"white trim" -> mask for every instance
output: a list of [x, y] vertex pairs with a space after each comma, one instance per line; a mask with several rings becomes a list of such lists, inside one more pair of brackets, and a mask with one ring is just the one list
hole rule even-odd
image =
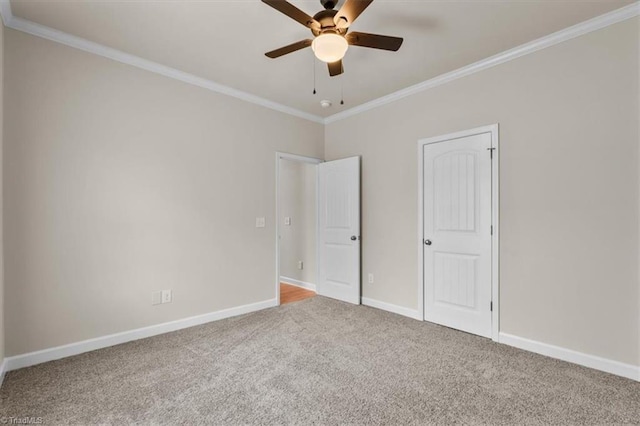
[[5, 358], [5, 370], [10, 371], [87, 352], [136, 340], [154, 336], [219, 320], [253, 312], [276, 306], [276, 300], [273, 299], [226, 309], [214, 312], [173, 321], [100, 337], [56, 347]]
[[6, 369], [6, 359], [2, 359], [2, 361], [0, 364], [0, 389], [1, 387], [7, 370]]
[[453, 81], [538, 51], [620, 22], [640, 15], [640, 3], [634, 3], [548, 35], [468, 65], [381, 97], [325, 118], [324, 124], [330, 124], [421, 92]]
[[492, 243], [492, 262], [491, 269], [492, 280], [491, 284], [492, 290], [492, 340], [499, 341], [499, 312], [500, 308], [499, 297], [499, 179], [499, 124], [494, 124], [467, 130], [418, 140], [417, 144], [418, 152], [418, 267], [418, 294], [419, 300], [418, 309], [421, 319], [425, 319], [424, 267], [424, 259], [423, 255], [424, 245], [424, 225], [423, 221], [424, 213], [424, 186], [423, 182], [424, 168], [424, 162], [423, 147], [428, 144], [444, 142], [451, 140], [487, 133], [491, 133], [491, 145], [493, 149], [492, 174], [492, 184], [491, 188], [492, 194], [492, 219], [493, 233], [491, 237]]
[[[275, 203], [276, 207], [275, 218], [275, 251], [276, 255], [275, 262], [275, 299], [278, 306], [280, 305], [280, 282], [281, 278], [280, 273], [280, 214], [279, 198], [280, 192], [279, 174], [280, 166], [280, 159], [295, 161], [316, 165], [325, 161], [317, 158], [281, 152], [276, 152], [275, 171], [275, 181], [276, 185], [275, 196], [276, 196]], [[316, 166], [316, 208], [319, 204], [318, 195], [318, 171]], [[319, 234], [319, 222], [318, 215], [316, 215], [316, 243], [318, 240]], [[316, 268], [316, 281], [318, 276], [317, 266]], [[317, 258], [316, 252], [316, 265], [318, 265]], [[316, 290], [314, 285], [314, 292]]]
[[418, 267], [418, 313], [421, 320], [425, 320], [425, 311], [424, 272], [424, 215], [424, 154], [423, 145], [419, 139], [417, 147], [418, 151], [417, 155], [418, 165], [418, 222], [417, 244], [418, 248], [417, 253], [418, 259], [417, 263]]
[[422, 320], [421, 316], [419, 311], [396, 305], [380, 301], [373, 299], [362, 297], [361, 300], [362, 305], [386, 311], [400, 315], [417, 320]]
[[316, 292], [316, 286], [315, 284], [291, 278], [290, 277], [280, 276], [280, 282], [283, 283], [302, 288]]
[[499, 176], [500, 166], [499, 131], [499, 124], [493, 124], [491, 128], [493, 154], [492, 169], [492, 225], [493, 229], [492, 240], [492, 305], [493, 309], [492, 314], [492, 340], [499, 341], [500, 319], [500, 293], [499, 289], [500, 265], [500, 231], [500, 217], [499, 213], [500, 209], [500, 180]]
[[315, 270], [316, 292], [317, 294], [320, 274], [320, 264], [319, 259], [320, 253], [319, 248], [321, 223], [320, 225], [320, 191], [319, 193], [320, 185], [320, 168], [319, 164], [324, 162], [324, 159], [316, 166], [316, 172], [315, 187], [316, 195], [315, 199], [316, 207], [316, 236], [315, 246], [316, 250], [315, 263]]
[[324, 162], [324, 160], [313, 157], [309, 157], [300, 155], [281, 152], [276, 152], [277, 158], [283, 159], [291, 161], [296, 161], [311, 164], [318, 164]]
[[640, 381], [640, 366], [636, 366], [600, 357], [579, 352], [561, 347], [548, 344], [504, 333], [500, 333], [499, 338], [500, 343], [553, 358], [558, 359], [602, 371], [634, 380]]
[[42, 25], [20, 18], [11, 15], [10, 8], [7, 0], [1, 0], [0, 8], [7, 27], [59, 43], [122, 63], [218, 93], [229, 96], [270, 109], [314, 122], [324, 124], [323, 118], [240, 90], [191, 74], [115, 49]]

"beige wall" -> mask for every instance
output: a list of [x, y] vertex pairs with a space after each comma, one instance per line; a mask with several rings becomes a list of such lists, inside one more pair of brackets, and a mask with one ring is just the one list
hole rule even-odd
[[[316, 283], [316, 165], [294, 161], [281, 160], [279, 173], [280, 185], [279, 190], [280, 214], [280, 276], [314, 284]], [[291, 225], [285, 225], [285, 217], [291, 217]], [[303, 261], [303, 270], [298, 269], [298, 261]]]
[[[6, 273], [7, 321], [6, 349], [9, 356], [274, 298], [275, 151], [281, 151], [316, 157], [323, 157], [323, 126], [172, 80], [32, 36], [7, 29], [6, 35], [5, 188]], [[173, 303], [151, 306], [151, 292], [160, 289], [173, 289]], [[266, 216], [267, 228], [255, 229], [255, 217]]]
[[4, 36], [5, 28], [0, 20], [0, 364], [2, 364], [5, 352], [5, 325], [4, 318], [5, 314], [4, 295], [4, 260], [3, 249], [4, 245], [3, 240], [3, 225], [2, 206], [3, 202], [2, 191], [2, 179], [3, 169], [2, 165], [3, 145], [3, 115], [4, 94], [3, 90], [4, 74]]
[[362, 154], [363, 180], [363, 275], [375, 273], [375, 284], [363, 283], [363, 296], [409, 308], [418, 309], [417, 258], [417, 140], [500, 122], [501, 306], [501, 331], [511, 334], [631, 364], [639, 365], [638, 203], [638, 18], [632, 19], [604, 29], [327, 126], [325, 130], [325, 156], [327, 160]]

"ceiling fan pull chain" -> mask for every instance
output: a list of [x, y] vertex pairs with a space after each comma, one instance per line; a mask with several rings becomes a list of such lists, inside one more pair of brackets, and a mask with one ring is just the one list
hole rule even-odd
[[317, 94], [316, 93], [316, 63], [315, 56], [312, 56], [313, 70], [313, 95]]
[[343, 105], [344, 105], [344, 83], [343, 78], [344, 80], [344, 74], [340, 77], [341, 87], [341, 99], [340, 104]]

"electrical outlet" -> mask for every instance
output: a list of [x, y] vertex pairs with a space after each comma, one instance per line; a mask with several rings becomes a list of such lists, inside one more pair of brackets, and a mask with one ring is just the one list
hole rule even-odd
[[162, 303], [170, 303], [172, 300], [172, 291], [170, 290], [162, 290]]
[[158, 305], [162, 303], [162, 291], [156, 291], [152, 292], [152, 305]]
[[373, 273], [369, 273], [368, 276], [368, 282], [369, 284], [373, 284], [374, 282], [374, 275]]
[[284, 222], [285, 225], [290, 226], [291, 224], [291, 217], [285, 217]]
[[263, 217], [257, 217], [256, 220], [256, 228], [264, 228], [265, 226], [265, 218]]
[[298, 261], [298, 268], [299, 270], [303, 270], [303, 261]]

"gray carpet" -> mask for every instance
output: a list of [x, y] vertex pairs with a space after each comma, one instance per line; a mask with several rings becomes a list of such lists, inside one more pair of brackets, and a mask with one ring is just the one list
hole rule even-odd
[[640, 424], [640, 383], [500, 345], [489, 340], [366, 307], [358, 307], [319, 297], [304, 301], [101, 350], [8, 373], [0, 393], [0, 417], [42, 417], [44, 424], [232, 424], [368, 424]]

